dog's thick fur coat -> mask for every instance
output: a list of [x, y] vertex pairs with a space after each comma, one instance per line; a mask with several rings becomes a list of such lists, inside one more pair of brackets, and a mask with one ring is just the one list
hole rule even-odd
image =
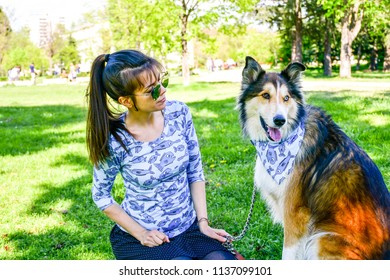
[[294, 160], [293, 168], [284, 181], [279, 184], [267, 172], [261, 160], [257, 157], [255, 172], [255, 183], [268, 205], [274, 220], [281, 223], [284, 229], [283, 259], [390, 259], [390, 194], [377, 167], [367, 154], [342, 131], [325, 112], [316, 107], [305, 104], [300, 84], [301, 72], [305, 70], [305, 66], [299, 63], [292, 63], [280, 73], [266, 73], [253, 58], [247, 56], [245, 67], [242, 74], [242, 87], [237, 102], [243, 134], [249, 137], [252, 141], [277, 142], [281, 143], [303, 122], [305, 131], [299, 151]]

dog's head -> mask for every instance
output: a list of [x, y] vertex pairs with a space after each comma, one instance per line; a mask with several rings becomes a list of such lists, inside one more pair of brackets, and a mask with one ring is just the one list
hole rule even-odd
[[301, 91], [300, 82], [301, 72], [306, 69], [303, 64], [296, 62], [290, 64], [280, 73], [266, 73], [257, 62], [253, 58], [248, 56], [242, 74], [242, 79], [241, 92], [237, 100], [237, 107], [240, 113], [241, 126], [244, 134], [248, 136], [253, 140], [267, 141], [279, 142], [284, 139], [298, 126], [300, 119], [304, 117], [304, 98]]

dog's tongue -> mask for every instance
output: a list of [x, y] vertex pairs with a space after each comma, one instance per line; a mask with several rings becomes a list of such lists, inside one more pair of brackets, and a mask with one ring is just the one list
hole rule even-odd
[[281, 140], [281, 134], [279, 129], [275, 128], [273, 128], [269, 127], [268, 130], [269, 135], [272, 139], [273, 141], [278, 142]]

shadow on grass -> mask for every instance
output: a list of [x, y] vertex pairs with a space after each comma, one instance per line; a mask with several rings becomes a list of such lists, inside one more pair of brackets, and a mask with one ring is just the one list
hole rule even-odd
[[86, 115], [85, 109], [76, 106], [64, 105], [57, 105], [53, 106], [49, 105], [48, 106], [18, 107], [0, 107], [0, 129], [2, 137], [0, 139], [0, 156], [11, 155], [19, 155], [29, 153], [34, 153], [57, 145], [61, 145], [74, 142], [84, 142], [84, 135], [80, 136], [75, 134], [74, 130], [68, 132], [63, 128], [64, 126], [79, 123], [85, 121]]
[[59, 159], [53, 166], [71, 166], [79, 170], [85, 170], [88, 174], [77, 177], [67, 181], [60, 185], [41, 184], [35, 187], [40, 193], [30, 205], [26, 205], [26, 210], [25, 215], [31, 217], [37, 220], [49, 220], [51, 226], [44, 230], [44, 233], [37, 232], [15, 231], [6, 235], [6, 242], [14, 252], [13, 259], [47, 259], [58, 260], [65, 259], [72, 260], [92, 258], [113, 259], [109, 239], [109, 233], [113, 224], [103, 213], [99, 211], [93, 202], [91, 196], [91, 191], [92, 175], [90, 174], [91, 166], [87, 159], [77, 154], [68, 153]]

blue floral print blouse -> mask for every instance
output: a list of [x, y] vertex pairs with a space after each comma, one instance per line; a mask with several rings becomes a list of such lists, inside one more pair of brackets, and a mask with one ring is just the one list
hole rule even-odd
[[[94, 167], [92, 194], [93, 200], [102, 211], [115, 202], [111, 193], [116, 176], [119, 172], [123, 178], [125, 190], [125, 196], [120, 205], [132, 218], [145, 228], [149, 230], [156, 229], [163, 232], [171, 238], [185, 231], [194, 222], [196, 215], [190, 193], [189, 184], [198, 181], [204, 181], [203, 171], [200, 152], [197, 137], [189, 109], [184, 103], [177, 101], [168, 101], [163, 111], [164, 119], [164, 129], [159, 138], [149, 142], [139, 142], [128, 133], [123, 132], [120, 137], [127, 148], [127, 152], [111, 134], [109, 144], [110, 156], [105, 161]], [[125, 113], [120, 117], [125, 119]]]

